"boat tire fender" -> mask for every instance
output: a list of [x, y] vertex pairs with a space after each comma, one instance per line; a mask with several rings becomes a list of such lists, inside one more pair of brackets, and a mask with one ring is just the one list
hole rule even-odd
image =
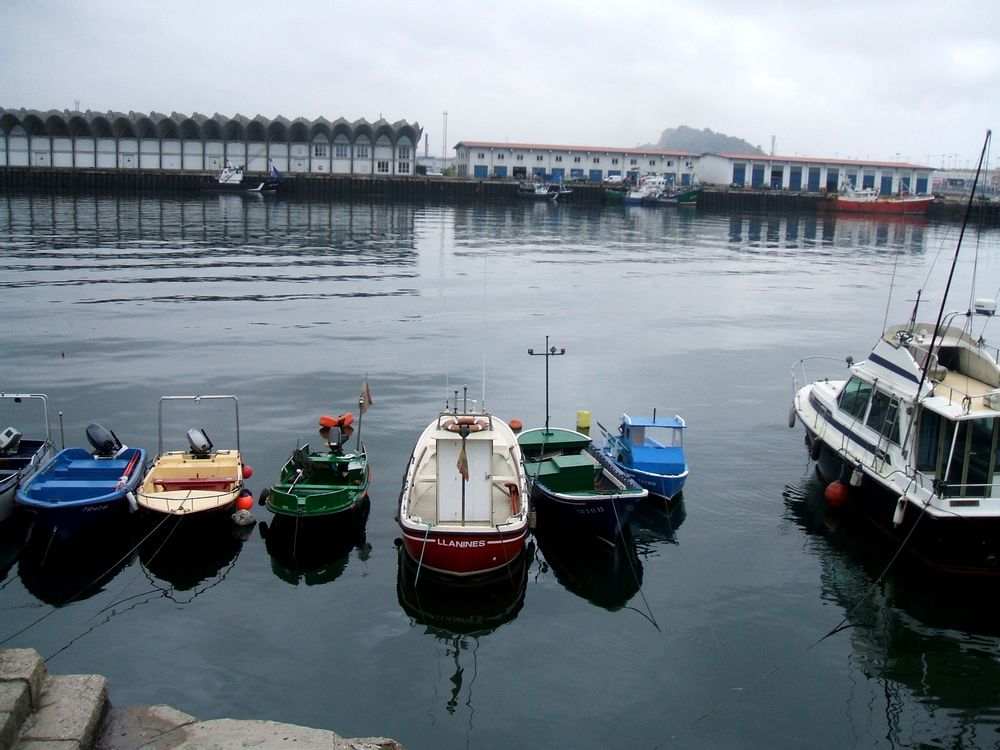
[[811, 460], [815, 461], [819, 458], [822, 445], [822, 441], [817, 436], [812, 439], [809, 455]]
[[442, 422], [442, 428], [451, 432], [460, 432], [463, 427], [467, 428], [468, 432], [479, 432], [488, 428], [488, 422], [484, 419], [469, 417], [460, 417], [456, 419], [450, 418]]

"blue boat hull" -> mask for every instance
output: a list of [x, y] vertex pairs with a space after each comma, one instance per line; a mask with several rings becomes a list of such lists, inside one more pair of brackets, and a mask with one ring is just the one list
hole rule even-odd
[[639, 471], [615, 461], [615, 465], [625, 472], [652, 495], [668, 500], [672, 499], [682, 491], [687, 475], [686, 471], [683, 475], [664, 475], [647, 472]]
[[120, 456], [113, 458], [96, 458], [83, 448], [64, 449], [19, 488], [15, 501], [32, 520], [35, 526], [54, 531], [57, 536], [64, 537], [83, 530], [96, 528], [128, 515], [131, 507], [127, 496], [140, 485], [145, 468], [146, 454], [142, 449], [125, 449]]

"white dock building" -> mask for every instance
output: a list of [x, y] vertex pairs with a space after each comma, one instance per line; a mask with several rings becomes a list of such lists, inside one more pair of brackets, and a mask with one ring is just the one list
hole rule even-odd
[[802, 192], [836, 192], [848, 181], [855, 187], [873, 187], [883, 194], [901, 192], [928, 193], [932, 185], [933, 168], [907, 163], [728, 153], [696, 153], [680, 151], [474, 141], [461, 141], [456, 146], [456, 175], [460, 177], [534, 179], [557, 181], [576, 180], [599, 182], [620, 178], [634, 181], [646, 174], [666, 175], [668, 183], [684, 186], [693, 183]]
[[599, 182], [612, 178], [634, 179], [649, 173], [666, 174], [669, 182], [681, 185], [690, 184], [694, 178], [697, 155], [681, 151], [504, 143], [497, 142], [462, 141], [455, 145], [456, 176], [478, 178], [545, 179], [555, 181], [580, 180]]
[[0, 167], [51, 167], [76, 169], [160, 170], [167, 171], [219, 171], [227, 161], [235, 165], [245, 165], [248, 171], [266, 172], [272, 163], [281, 172], [370, 175], [410, 175], [415, 172], [416, 148], [423, 132], [418, 123], [357, 120], [297, 119], [212, 115], [214, 116], [148, 113], [46, 111], [0, 108]]

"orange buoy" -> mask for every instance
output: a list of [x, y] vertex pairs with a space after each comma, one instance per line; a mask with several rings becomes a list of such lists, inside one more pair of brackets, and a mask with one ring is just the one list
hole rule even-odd
[[319, 423], [320, 427], [324, 427], [329, 428], [339, 425], [339, 419], [328, 415], [322, 415], [319, 419]]
[[510, 419], [509, 425], [513, 432], [518, 433], [522, 428], [522, 421], [516, 418]]
[[248, 494], [241, 494], [236, 501], [236, 506], [237, 510], [250, 510], [253, 506], [253, 500], [252, 495]]
[[349, 426], [354, 422], [354, 418], [352, 413], [344, 413], [337, 418], [340, 426], [343, 428]]
[[825, 498], [830, 505], [834, 507], [838, 507], [842, 505], [847, 501], [849, 494], [849, 486], [841, 480], [836, 480], [828, 485], [825, 491]]
[[248, 479], [252, 477], [253, 473], [253, 469], [250, 465], [244, 464], [242, 468], [242, 475], [244, 479]]

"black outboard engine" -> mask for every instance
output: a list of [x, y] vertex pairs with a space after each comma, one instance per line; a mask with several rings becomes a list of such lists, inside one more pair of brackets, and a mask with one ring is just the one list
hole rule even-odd
[[341, 447], [344, 440], [344, 435], [339, 427], [331, 427], [326, 440], [330, 452], [334, 454], [339, 454], [342, 452]]
[[213, 444], [203, 429], [193, 429], [187, 431], [187, 437], [193, 456], [200, 458], [206, 458], [212, 453]]
[[91, 423], [86, 429], [87, 439], [93, 447], [95, 452], [95, 456], [102, 458], [107, 458], [114, 457], [123, 449], [123, 445], [114, 433], [108, 430], [96, 423]]

